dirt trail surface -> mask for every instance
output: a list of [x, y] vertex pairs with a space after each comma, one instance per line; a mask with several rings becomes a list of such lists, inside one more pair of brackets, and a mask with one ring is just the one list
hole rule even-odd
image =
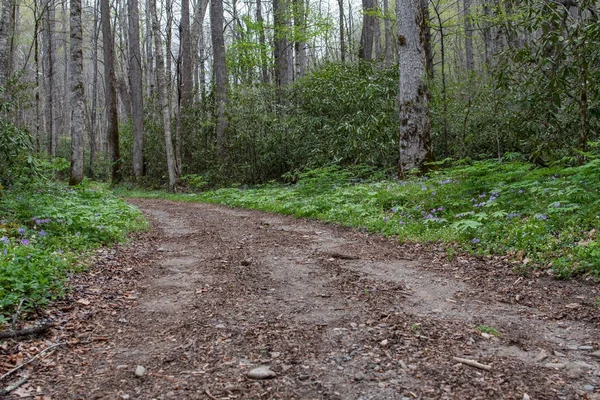
[[[152, 221], [152, 231], [141, 235], [134, 244], [99, 254], [94, 267], [74, 279], [75, 289], [70, 298], [47, 312], [59, 322], [37, 351], [56, 342], [66, 343], [19, 373], [32, 375], [28, 383], [10, 396], [39, 395], [46, 399], [525, 399], [600, 399], [600, 342], [597, 286], [584, 281], [561, 282], [544, 275], [523, 277], [515, 274], [502, 260], [456, 256], [452, 261], [442, 249], [402, 244], [370, 234], [306, 220], [210, 205], [181, 203], [158, 200], [132, 200]], [[17, 346], [27, 353], [27, 342], [8, 341], [0, 349], [7, 354]], [[271, 379], [251, 379], [248, 374], [268, 374]], [[466, 364], [454, 357], [480, 362], [479, 367]]]

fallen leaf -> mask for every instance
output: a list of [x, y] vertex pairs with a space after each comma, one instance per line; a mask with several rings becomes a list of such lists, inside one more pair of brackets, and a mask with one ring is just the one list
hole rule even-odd
[[76, 303], [79, 303], [87, 306], [88, 305], [91, 303], [89, 300], [85, 299], [80, 299], [76, 301], [78, 302]]

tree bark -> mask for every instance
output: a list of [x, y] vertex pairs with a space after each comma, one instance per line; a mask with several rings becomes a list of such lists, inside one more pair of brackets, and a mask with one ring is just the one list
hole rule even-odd
[[167, 166], [169, 178], [168, 188], [170, 192], [174, 192], [177, 179], [171, 130], [171, 117], [169, 109], [166, 76], [164, 59], [162, 38], [160, 30], [160, 26], [156, 10], [156, 0], [148, 0], [149, 4], [149, 9], [152, 19], [152, 27], [155, 46], [156, 63], [157, 85], [159, 101], [162, 115], [167, 159]]
[[293, 77], [293, 72], [290, 68], [291, 49], [288, 38], [289, 20], [289, 0], [273, 0], [274, 26], [274, 46], [276, 87], [280, 89], [292, 83]]
[[377, 19], [375, 15], [373, 15], [376, 11], [376, 0], [362, 0], [363, 12], [363, 22], [359, 52], [359, 59], [366, 61], [373, 61], [374, 47]]
[[428, 90], [426, 78], [425, 29], [426, 28], [421, 0], [397, 0], [396, 7], [398, 26], [400, 86], [399, 101], [400, 128], [399, 153], [399, 176], [405, 176], [411, 169], [423, 169], [425, 162], [432, 160], [432, 155], [428, 98]]
[[83, 138], [85, 126], [84, 125], [84, 100], [83, 67], [83, 51], [82, 47], [83, 35], [81, 20], [82, 9], [81, 6], [81, 0], [70, 0], [70, 69], [71, 103], [71, 174], [69, 184], [74, 185], [79, 184], [83, 179], [84, 149], [84, 143]]
[[464, 11], [463, 12], [464, 23], [465, 37], [465, 45], [466, 67], [467, 71], [470, 72], [474, 71], [473, 45], [472, 24], [470, 13], [471, 0], [463, 0]]
[[297, 78], [304, 76], [306, 73], [307, 63], [306, 38], [307, 32], [306, 27], [307, 9], [304, 0], [294, 0], [294, 16], [295, 38], [295, 72]]
[[[0, 88], [7, 89], [8, 80], [9, 80], [11, 72], [10, 68], [11, 64], [10, 56], [11, 38], [10, 28], [12, 24], [12, 18], [13, 0], [2, 0], [2, 12], [0, 15]], [[3, 89], [0, 93], [0, 101], [4, 99], [7, 94]]]
[[204, 99], [205, 90], [204, 65], [204, 35], [203, 24], [209, 1], [210, 0], [198, 0], [194, 12], [193, 21], [191, 25], [192, 57], [191, 64], [197, 66], [198, 70], [198, 87], [196, 88], [197, 94], [200, 99]]
[[128, 8], [129, 66], [129, 76], [131, 96], [133, 131], [133, 172], [135, 179], [142, 178], [144, 169], [143, 164], [144, 130], [143, 113], [142, 62], [140, 44], [139, 7], [138, 0], [128, 0], [127, 4]]
[[109, 0], [100, 0], [102, 33], [103, 39], [104, 76], [105, 84], [105, 98], [107, 122], [107, 138], [111, 164], [111, 180], [113, 184], [118, 183], [121, 179], [121, 166], [119, 142], [118, 117], [117, 104], [116, 82], [114, 62], [114, 49], [113, 38], [110, 19], [110, 5]]
[[94, 167], [97, 149], [96, 137], [97, 109], [98, 87], [98, 43], [99, 35], [98, 6], [98, 0], [94, 0], [94, 16], [93, 27], [94, 31], [92, 39], [92, 61], [93, 65], [92, 80], [92, 103], [90, 113], [89, 139], [90, 143], [90, 155], [88, 171], [88, 175], [93, 178], [94, 176]]
[[210, 14], [211, 30], [211, 35], [213, 50], [213, 60], [214, 64], [213, 68], [216, 93], [216, 107], [217, 113], [216, 128], [217, 150], [218, 156], [221, 162], [225, 163], [227, 155], [227, 122], [225, 113], [226, 105], [228, 99], [227, 88], [227, 77], [226, 56], [223, 27], [223, 5], [222, 0], [211, 0], [211, 10]]
[[344, 63], [346, 58], [345, 32], [344, 15], [345, 15], [344, 10], [344, 5], [343, 0], [338, 0], [339, 18], [339, 24], [340, 46], [340, 52], [341, 62]]
[[256, 20], [259, 26], [259, 41], [260, 49], [261, 71], [261, 75], [262, 83], [266, 84], [269, 82], [268, 69], [268, 62], [266, 42], [265, 38], [264, 21], [262, 14], [262, 4], [261, 0], [256, 0]]
[[48, 0], [46, 6], [45, 31], [46, 41], [45, 39], [46, 67], [46, 115], [46, 131], [48, 136], [47, 149], [48, 154], [52, 157], [56, 157], [56, 145], [57, 139], [55, 119], [55, 95], [54, 72], [54, 21], [55, 15], [54, 0]]

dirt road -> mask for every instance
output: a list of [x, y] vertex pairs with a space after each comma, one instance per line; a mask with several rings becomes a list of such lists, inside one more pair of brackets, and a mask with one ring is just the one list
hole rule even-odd
[[[53, 399], [501, 399], [600, 399], [600, 349], [598, 287], [584, 282], [559, 282], [543, 274], [525, 277], [514, 274], [501, 259], [449, 258], [442, 249], [400, 244], [373, 235], [319, 223], [251, 211], [235, 210], [211, 205], [179, 203], [156, 200], [131, 200], [152, 220], [152, 231], [141, 236], [136, 244], [100, 258], [98, 264], [81, 278], [68, 306], [62, 311], [63, 323], [54, 330], [55, 339], [68, 343], [33, 368], [28, 388]], [[264, 365], [276, 377], [260, 380], [247, 378], [248, 372]], [[481, 368], [468, 365], [453, 357], [479, 362]]]

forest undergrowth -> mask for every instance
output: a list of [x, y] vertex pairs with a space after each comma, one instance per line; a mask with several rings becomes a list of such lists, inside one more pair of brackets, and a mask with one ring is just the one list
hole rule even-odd
[[0, 325], [7, 322], [16, 311], [25, 312], [43, 305], [49, 301], [65, 294], [68, 290], [66, 282], [70, 274], [84, 268], [86, 257], [92, 249], [126, 240], [128, 232], [146, 229], [147, 223], [139, 211], [115, 196], [104, 185], [88, 182], [73, 188], [54, 180], [35, 179], [27, 184], [15, 183], [8, 189], [0, 193]]
[[285, 184], [273, 183], [252, 188], [242, 187], [227, 188], [196, 193], [169, 194], [165, 192], [118, 189], [123, 196], [169, 199], [194, 202], [206, 202], [266, 211], [322, 220], [396, 237], [401, 241], [444, 243], [449, 260], [461, 252], [483, 255], [507, 255], [515, 269], [524, 273], [541, 268], [561, 279], [583, 274], [596, 277], [600, 275], [600, 239], [597, 229], [600, 219], [600, 183], [597, 178], [600, 167], [600, 159], [595, 159], [579, 167], [561, 167], [541, 168], [528, 163], [510, 160], [510, 153], [503, 161], [492, 160], [461, 164], [403, 180], [392, 179], [367, 167], [341, 168], [332, 166], [284, 176], [294, 183]]

